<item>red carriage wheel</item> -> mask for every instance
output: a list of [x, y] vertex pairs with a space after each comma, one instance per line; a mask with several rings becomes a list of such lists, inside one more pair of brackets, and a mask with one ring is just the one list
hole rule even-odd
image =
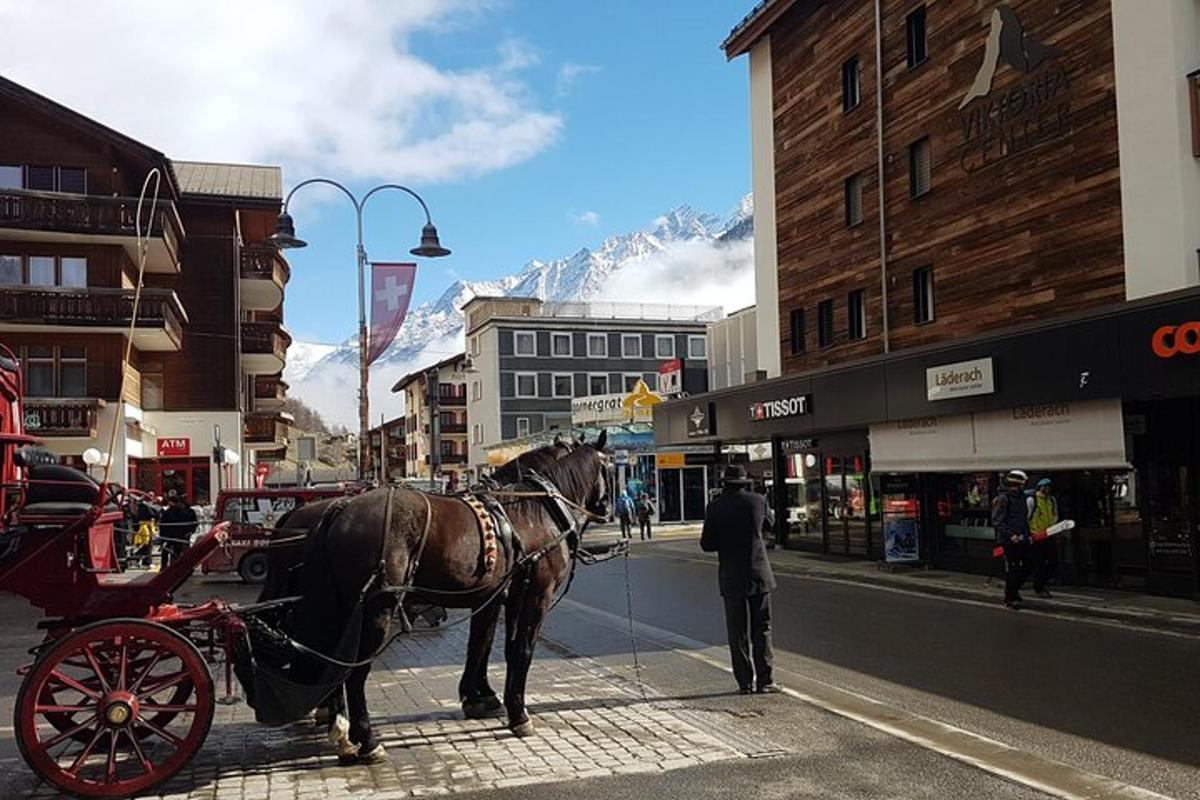
[[63, 791], [87, 797], [122, 797], [147, 791], [174, 776], [199, 749], [210, 727], [214, 711], [213, 683], [208, 667], [194, 643], [167, 627], [142, 620], [122, 619], [94, 623], [61, 638], [44, 652], [23, 681], [14, 712], [14, 726], [21, 753], [35, 772]]

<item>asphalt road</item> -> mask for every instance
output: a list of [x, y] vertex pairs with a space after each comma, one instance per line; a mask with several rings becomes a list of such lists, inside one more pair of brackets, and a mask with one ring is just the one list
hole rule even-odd
[[[1200, 797], [1200, 640], [1103, 624], [1006, 611], [1002, 607], [781, 575], [773, 606], [777, 669], [784, 682], [788, 673], [807, 676], [1083, 769], [1175, 797]], [[682, 541], [638, 548], [629, 563], [635, 619], [710, 644], [725, 643], [724, 622], [716, 589], [715, 560], [698, 552], [695, 541]], [[575, 601], [619, 615], [626, 615], [624, 566], [619, 560], [581, 570], [570, 595]], [[605, 645], [612, 656], [631, 651], [629, 637], [613, 636]], [[695, 685], [678, 685], [679, 693], [696, 691]]]

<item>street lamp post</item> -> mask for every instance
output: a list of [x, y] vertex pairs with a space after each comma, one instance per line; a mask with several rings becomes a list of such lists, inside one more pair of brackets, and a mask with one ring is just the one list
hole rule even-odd
[[420, 204], [425, 214], [426, 222], [422, 228], [420, 244], [409, 251], [412, 255], [431, 258], [447, 256], [452, 252], [441, 245], [427, 205], [415, 191], [397, 184], [381, 184], [367, 191], [360, 200], [347, 188], [334, 180], [318, 177], [305, 180], [293, 187], [284, 200], [283, 209], [278, 218], [275, 232], [267, 239], [282, 250], [306, 247], [308, 243], [296, 237], [294, 222], [288, 211], [290, 200], [297, 190], [311, 184], [322, 184], [335, 187], [350, 199], [356, 213], [357, 243], [356, 250], [358, 273], [359, 347], [359, 431], [357, 472], [360, 479], [365, 477], [366, 454], [369, 450], [369, 397], [368, 338], [366, 314], [365, 279], [367, 256], [363, 242], [363, 211], [368, 200], [380, 190], [393, 189], [409, 194]]

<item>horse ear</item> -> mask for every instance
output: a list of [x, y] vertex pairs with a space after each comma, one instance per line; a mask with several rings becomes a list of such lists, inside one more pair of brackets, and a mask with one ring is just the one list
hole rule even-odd
[[586, 439], [586, 433], [581, 433], [578, 439], [577, 438], [576, 446], [580, 446], [584, 444]]
[[597, 441], [594, 446], [596, 450], [600, 451], [604, 451], [607, 441], [607, 429], [602, 430]]

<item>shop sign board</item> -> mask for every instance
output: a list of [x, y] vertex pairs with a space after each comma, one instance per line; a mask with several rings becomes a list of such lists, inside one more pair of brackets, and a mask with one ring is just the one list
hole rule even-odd
[[799, 395], [779, 399], [755, 402], [749, 405], [749, 417], [751, 421], [765, 421], [789, 417], [802, 416], [811, 413], [811, 395]]
[[919, 549], [920, 527], [918, 519], [906, 516], [885, 515], [884, 524], [884, 538], [885, 558], [888, 563], [911, 563], [919, 561]]
[[630, 462], [630, 455], [629, 450], [623, 449], [618, 449], [613, 452], [613, 463], [616, 465], [628, 465]]
[[630, 394], [611, 394], [577, 398], [572, 401], [572, 425], [591, 425], [609, 423], [634, 422], [651, 422], [653, 417], [653, 408], [662, 402], [662, 398], [649, 390], [644, 381], [639, 380]]
[[655, 465], [657, 469], [681, 468], [686, 465], [686, 453], [680, 452], [663, 452], [655, 454]]
[[927, 396], [928, 401], [935, 401], [990, 394], [995, 392], [993, 362], [991, 357], [933, 367], [926, 370]]
[[661, 363], [658, 368], [657, 386], [658, 394], [665, 397], [681, 394], [683, 390], [683, 359], [676, 358]]
[[172, 438], [157, 438], [157, 456], [164, 457], [190, 456], [190, 439], [186, 437], [176, 437]]
[[696, 403], [687, 416], [687, 438], [696, 438], [710, 436], [715, 433], [714, 423], [715, 417], [713, 403]]

